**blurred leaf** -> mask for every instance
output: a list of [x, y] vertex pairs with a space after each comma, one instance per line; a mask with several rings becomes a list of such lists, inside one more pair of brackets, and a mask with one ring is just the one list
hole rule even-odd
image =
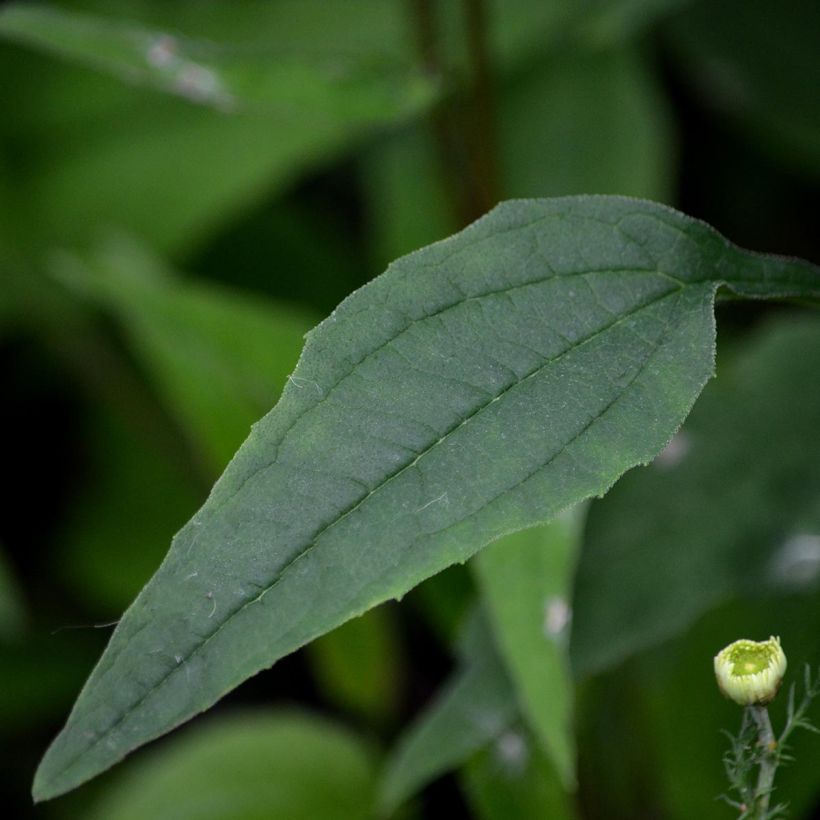
[[276, 400], [294, 366], [303, 343], [303, 335], [314, 322], [307, 314], [209, 284], [177, 279], [158, 260], [136, 245], [121, 242], [108, 245], [85, 263], [76, 257], [62, 256], [54, 266], [63, 280], [102, 302], [124, 323], [134, 346], [167, 403], [211, 474], [217, 474], [226, 464], [253, 424]]
[[569, 798], [554, 768], [536, 741], [522, 729], [512, 728], [500, 736], [489, 746], [473, 757], [464, 768], [461, 778], [463, 786], [477, 820], [572, 820], [576, 816]]
[[[243, 46], [253, 54], [290, 54], [295, 51], [312, 55], [334, 54], [357, 58], [378, 56], [384, 59], [413, 61], [417, 20], [404, 0], [245, 0], [228, 11], [220, 0], [175, 0], [174, 4], [158, 0], [73, 0], [58, 4], [73, 11], [139, 21], [145, 27], [184, 32], [188, 37]], [[612, 40], [629, 36], [685, 0], [554, 0], [486, 0], [489, 48], [493, 62], [504, 71], [514, 69], [544, 53], [545, 48], [596, 25]], [[466, 52], [464, 10], [460, 0], [437, 0], [433, 7], [436, 29], [443, 48], [459, 68], [469, 60]]]
[[368, 235], [375, 266], [382, 269], [393, 259], [448, 236], [459, 227], [449, 209], [449, 198], [442, 181], [434, 144], [428, 129], [422, 125], [390, 136], [366, 153], [361, 162], [367, 202]]
[[548, 520], [570, 505], [605, 491], [626, 469], [654, 458], [683, 420], [713, 368], [715, 291], [723, 284], [738, 296], [820, 298], [820, 273], [806, 262], [743, 253], [704, 224], [657, 204], [612, 196], [506, 202], [460, 234], [406, 257], [347, 299], [313, 332], [278, 406], [256, 426], [198, 513], [178, 534], [164, 563], [122, 619], [63, 731], [44, 757], [34, 786], [38, 800], [58, 795], [107, 768], [130, 751], [207, 708], [237, 684], [323, 633], [470, 555], [501, 535]]
[[360, 61], [375, 57], [387, 60], [411, 62], [413, 42], [407, 37], [407, 22], [401, 0], [265, 0], [247, 0], [228, 6], [221, 0], [176, 0], [172, 4], [160, 0], [64, 0], [58, 5], [73, 12], [115, 18], [123, 23], [137, 21], [144, 27], [184, 33], [188, 37], [209, 42], [221, 43], [244, 52], [247, 57], [303, 54], [317, 58], [331, 53]]
[[[268, 109], [288, 118], [297, 108], [309, 119], [317, 113], [352, 122], [387, 119], [401, 116], [425, 106], [433, 97], [433, 86], [402, 59], [389, 60], [386, 53], [351, 55], [336, 51], [306, 53], [293, 44], [264, 52], [233, 44], [198, 40], [146, 27], [111, 15], [97, 16], [52, 6], [15, 3], [0, 10], [0, 35], [109, 72], [124, 80], [146, 84], [195, 102], [229, 112], [245, 109]], [[279, 37], [286, 37], [289, 25], [287, 8], [272, 3], [268, 23], [279, 30]], [[234, 12], [224, 14], [228, 21]]]
[[26, 619], [25, 609], [17, 581], [6, 558], [3, 546], [0, 542], [0, 641], [6, 641], [17, 638], [21, 635]]
[[649, 67], [633, 46], [601, 52], [575, 48], [558, 51], [503, 88], [499, 109], [500, 145], [505, 192], [513, 197], [548, 196], [591, 193], [627, 195], [668, 200], [672, 173], [673, 143], [667, 108]]
[[510, 675], [524, 716], [556, 768], [565, 789], [575, 788], [575, 746], [572, 731], [572, 684], [568, 653], [571, 585], [580, 544], [581, 512], [577, 508], [542, 526], [514, 533], [490, 545], [477, 556], [474, 565], [498, 648]]
[[374, 775], [371, 756], [358, 738], [330, 722], [308, 714], [259, 711], [224, 716], [205, 724], [159, 748], [137, 766], [133, 767], [110, 789], [89, 817], [101, 820], [177, 820], [268, 820], [273, 816], [290, 820], [361, 820], [372, 817]]
[[680, 7], [692, 2], [692, 0], [583, 0], [580, 29], [589, 41], [598, 45], [622, 42], [641, 32]]
[[756, 138], [796, 167], [815, 175], [820, 174], [820, 81], [820, 5], [814, 0], [786, 0], [775, 8], [765, 0], [725, 0], [719, 3], [701, 0], [668, 23], [667, 34], [686, 76], [696, 83], [699, 90], [715, 107], [740, 123], [746, 132]]
[[518, 710], [511, 684], [492, 642], [487, 624], [477, 614], [469, 622], [460, 642], [461, 661], [458, 670], [437, 694], [434, 699], [399, 738], [386, 763], [379, 789], [379, 805], [384, 814], [390, 814], [404, 802], [434, 780], [459, 766], [471, 755], [500, 735], [516, 718]]
[[168, 540], [201, 501], [201, 492], [189, 472], [172, 458], [133, 421], [126, 418], [113, 407], [104, 405], [85, 414], [81, 433], [86, 462], [65, 514], [58, 526], [56, 561], [76, 595], [99, 618], [116, 616], [132, 601], [160, 564], [167, 549]]
[[577, 574], [572, 641], [573, 662], [578, 675], [592, 673], [681, 631], [711, 607], [742, 590], [776, 586], [792, 588], [815, 583], [820, 566], [820, 462], [816, 439], [820, 423], [820, 324], [806, 317], [779, 322], [760, 332], [734, 364], [720, 371], [720, 378], [707, 389], [685, 427], [651, 466], [628, 474], [603, 501], [595, 503], [590, 510], [584, 549]]
[[[794, 681], [801, 687], [804, 662], [816, 668], [820, 657], [820, 610], [815, 594], [776, 597], [749, 597], [718, 609], [701, 619], [689, 633], [646, 656], [639, 663], [643, 702], [648, 705], [654, 731], [652, 759], [661, 783], [665, 800], [663, 816], [675, 820], [690, 820], [693, 816], [703, 820], [726, 820], [728, 809], [714, 798], [728, 790], [721, 759], [729, 743], [720, 730], [737, 731], [742, 711], [719, 694], [714, 676], [711, 657], [731, 641], [747, 636], [762, 639], [773, 633], [780, 635], [789, 663], [783, 691], [769, 708], [776, 732], [784, 725], [787, 687]], [[809, 817], [820, 793], [820, 769], [810, 763], [820, 754], [820, 737], [799, 730], [792, 737], [796, 762], [777, 770], [774, 802], [788, 801], [790, 818]], [[817, 722], [820, 711], [815, 707], [811, 716]]]
[[[225, 114], [189, 104], [146, 90], [124, 86], [109, 78], [78, 69], [23, 59], [17, 54], [0, 77], [0, 90], [15, 114], [16, 132], [13, 136], [21, 157], [13, 195], [27, 231], [22, 237], [34, 254], [46, 244], [92, 244], [106, 228], [125, 228], [155, 247], [182, 256], [218, 228], [264, 197], [281, 191], [307, 168], [328, 159], [351, 144], [353, 129], [332, 119], [293, 115], [289, 118], [258, 114]], [[27, 117], [24, 109], [29, 100], [38, 100], [37, 112]], [[22, 75], [13, 89], [9, 78]]]
[[318, 684], [327, 699], [343, 708], [371, 719], [376, 722], [383, 722], [393, 717], [396, 711], [405, 673], [403, 651], [392, 610], [383, 605], [347, 622], [309, 644], [308, 655]]

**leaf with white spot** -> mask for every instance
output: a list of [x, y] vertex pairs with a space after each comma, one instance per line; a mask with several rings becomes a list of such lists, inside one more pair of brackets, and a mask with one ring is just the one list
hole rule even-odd
[[489, 546], [477, 556], [474, 566], [500, 653], [506, 664], [525, 717], [556, 769], [565, 788], [573, 789], [575, 785], [575, 752], [572, 728], [572, 682], [569, 660], [570, 599], [575, 565], [580, 546], [582, 511], [575, 509], [545, 525], [515, 533]]

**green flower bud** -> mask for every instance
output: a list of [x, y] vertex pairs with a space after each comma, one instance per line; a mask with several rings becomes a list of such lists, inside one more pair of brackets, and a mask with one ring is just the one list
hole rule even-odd
[[771, 636], [768, 641], [759, 642], [743, 639], [733, 642], [714, 657], [714, 668], [719, 688], [726, 697], [743, 706], [767, 704], [776, 696], [787, 667], [786, 657], [781, 647], [779, 637]]

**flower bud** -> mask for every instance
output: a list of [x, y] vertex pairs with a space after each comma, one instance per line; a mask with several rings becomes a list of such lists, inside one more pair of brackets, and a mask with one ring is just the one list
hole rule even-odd
[[768, 641], [757, 642], [743, 639], [734, 642], [718, 653], [714, 659], [714, 668], [719, 688], [726, 697], [743, 706], [767, 704], [776, 696], [788, 664], [778, 637], [771, 636]]

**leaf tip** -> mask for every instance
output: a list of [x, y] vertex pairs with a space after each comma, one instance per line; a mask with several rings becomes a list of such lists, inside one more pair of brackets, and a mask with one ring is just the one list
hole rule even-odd
[[57, 751], [57, 740], [47, 750], [40, 762], [35, 773], [31, 790], [31, 794], [34, 804], [42, 803], [60, 796], [72, 790], [87, 780], [88, 776], [69, 775], [63, 761]]

